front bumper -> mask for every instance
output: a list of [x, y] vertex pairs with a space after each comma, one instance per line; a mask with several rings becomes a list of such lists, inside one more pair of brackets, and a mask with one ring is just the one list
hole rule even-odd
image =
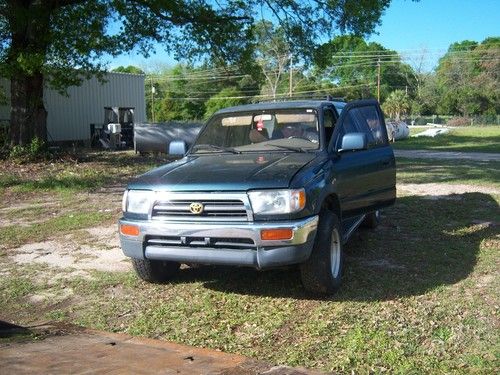
[[[174, 261], [184, 263], [223, 265], [248, 266], [261, 269], [299, 263], [303, 262], [308, 259], [312, 250], [318, 222], [318, 215], [301, 220], [281, 222], [218, 223], [167, 222], [150, 220], [146, 221], [120, 219], [120, 225], [134, 225], [139, 227], [140, 232], [138, 236], [129, 236], [120, 233], [120, 240], [122, 249], [125, 255], [133, 258]], [[207, 245], [202, 246], [172, 245], [158, 245], [147, 240], [159, 236], [181, 238], [201, 238], [206, 240]], [[254, 244], [246, 248], [210, 248], [210, 238], [251, 239]], [[283, 228], [291, 228], [294, 236], [288, 240], [261, 240], [261, 229], [280, 229]]]

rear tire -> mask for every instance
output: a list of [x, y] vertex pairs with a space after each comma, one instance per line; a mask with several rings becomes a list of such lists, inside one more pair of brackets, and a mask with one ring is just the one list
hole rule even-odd
[[324, 209], [320, 214], [318, 228], [314, 245], [311, 255], [307, 261], [300, 265], [301, 277], [304, 288], [310, 293], [317, 295], [330, 295], [336, 292], [341, 284], [344, 256], [342, 247], [341, 228], [339, 218], [332, 212]]
[[379, 224], [381, 219], [381, 215], [380, 210], [377, 210], [368, 214], [367, 214], [362, 224], [362, 226], [366, 228], [375, 229]]
[[177, 273], [180, 267], [180, 263], [169, 261], [164, 261], [144, 259], [140, 259], [132, 258], [133, 267], [139, 277], [143, 280], [149, 282], [155, 283], [159, 283], [167, 281], [174, 277]]

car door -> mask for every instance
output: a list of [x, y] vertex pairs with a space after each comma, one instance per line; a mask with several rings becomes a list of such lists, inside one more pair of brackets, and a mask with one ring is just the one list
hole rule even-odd
[[[334, 156], [334, 170], [337, 177], [337, 189], [343, 214], [347, 217], [369, 212], [392, 204], [396, 198], [395, 175], [395, 161], [392, 149], [388, 141], [384, 119], [377, 100], [363, 100], [349, 103], [343, 110], [334, 131], [330, 145], [330, 151]], [[365, 133], [369, 145], [364, 150], [339, 152], [343, 136], [349, 133]]]

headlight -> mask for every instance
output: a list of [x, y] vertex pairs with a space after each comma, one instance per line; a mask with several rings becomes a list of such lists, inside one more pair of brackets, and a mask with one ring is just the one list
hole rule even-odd
[[123, 208], [125, 213], [126, 212], [140, 214], [145, 214], [149, 213], [151, 199], [153, 192], [151, 191], [133, 190], [129, 190], [124, 193], [122, 208]]
[[254, 214], [260, 215], [283, 214], [297, 212], [305, 208], [306, 198], [304, 189], [299, 189], [295, 190], [274, 190], [254, 191], [248, 192], [248, 194]]

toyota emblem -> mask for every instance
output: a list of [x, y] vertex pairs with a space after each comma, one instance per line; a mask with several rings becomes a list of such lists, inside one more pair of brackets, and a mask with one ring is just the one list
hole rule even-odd
[[200, 214], [203, 212], [204, 208], [203, 204], [196, 202], [194, 202], [190, 204], [189, 208], [191, 213], [196, 214]]

